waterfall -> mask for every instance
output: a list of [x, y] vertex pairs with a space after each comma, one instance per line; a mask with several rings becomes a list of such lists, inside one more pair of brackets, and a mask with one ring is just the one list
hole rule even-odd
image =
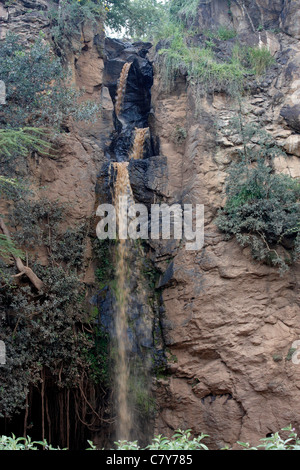
[[122, 69], [118, 85], [116, 98], [115, 111], [117, 116], [120, 114], [123, 102], [124, 94], [125, 94], [128, 75], [131, 65], [131, 63], [125, 63]]
[[[129, 390], [130, 370], [128, 353], [129, 347], [129, 342], [127, 330], [128, 326], [127, 319], [128, 298], [130, 293], [128, 283], [128, 274], [129, 244], [129, 240], [125, 240], [120, 237], [117, 247], [116, 275], [117, 287], [117, 309], [115, 319], [116, 343], [116, 358], [115, 375], [116, 397], [117, 422], [118, 426], [117, 431], [117, 440], [129, 440], [132, 426], [132, 414], [129, 402]], [[114, 189], [114, 200], [117, 216], [117, 221], [120, 233], [123, 233], [125, 228], [125, 220], [120, 216], [121, 206], [121, 200], [122, 196], [132, 196], [128, 170], [128, 162], [121, 162], [119, 163], [114, 163], [113, 166], [117, 174]]]
[[[127, 238], [127, 210], [136, 203], [133, 191], [137, 189], [131, 185], [130, 176], [134, 176], [140, 160], [151, 157], [153, 150], [148, 121], [151, 104], [151, 95], [150, 91], [153, 81], [151, 64], [143, 57], [138, 48], [135, 52], [124, 43], [124, 49], [120, 51], [120, 56], [108, 48], [106, 71], [107, 82], [112, 100], [115, 105], [113, 118], [114, 130], [111, 135], [111, 142], [107, 143], [106, 152], [108, 159], [101, 172], [101, 183], [98, 187], [101, 201], [108, 197], [115, 207], [118, 237], [116, 241], [110, 244], [111, 260], [114, 264], [113, 277], [107, 279], [107, 283], [98, 298], [101, 323], [110, 334], [111, 358], [113, 385], [112, 403], [116, 419], [113, 437], [120, 441], [138, 440], [146, 445], [152, 432], [154, 413], [154, 405], [152, 395], [152, 369], [160, 359], [154, 345], [154, 330], [157, 326], [155, 315], [158, 311], [156, 295], [153, 291], [153, 277], [149, 285], [149, 276], [153, 276], [151, 270], [151, 260], [145, 253], [145, 248], [140, 241]], [[122, 45], [118, 41], [115, 48], [118, 52]], [[120, 72], [120, 60], [123, 60], [123, 65]], [[109, 41], [109, 46], [114, 45], [115, 41]], [[122, 113], [124, 107], [126, 102], [126, 112]], [[123, 207], [124, 201], [128, 207]]]
[[[134, 202], [128, 170], [129, 162], [114, 162], [112, 166], [116, 175], [113, 194], [113, 202], [116, 210], [118, 230], [120, 234], [116, 250], [116, 301], [115, 324], [116, 343], [115, 360], [115, 402], [117, 418], [117, 440], [131, 440], [134, 417], [133, 410], [134, 402], [130, 396], [130, 382], [132, 379], [132, 371], [130, 365], [130, 353], [131, 347], [128, 335], [128, 310], [130, 307], [130, 270], [135, 261], [132, 257], [134, 256], [131, 239], [125, 239], [127, 234], [127, 214], [125, 220], [122, 214], [122, 197], [127, 196], [128, 207]], [[147, 130], [142, 129], [143, 132], [136, 132], [136, 142], [134, 155], [137, 157], [143, 155], [143, 147], [145, 134]]]
[[143, 154], [145, 139], [147, 132], [149, 132], [149, 128], [135, 128], [135, 137], [133, 147], [129, 157], [131, 159], [135, 159], [135, 160], [143, 158]]

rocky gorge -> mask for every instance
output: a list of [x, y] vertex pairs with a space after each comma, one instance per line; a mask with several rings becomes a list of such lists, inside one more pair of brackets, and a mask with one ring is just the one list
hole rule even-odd
[[[68, 122], [66, 133], [58, 138], [58, 158], [48, 158], [35, 152], [28, 157], [26, 168], [17, 168], [17, 175], [25, 172], [38, 194], [69, 205], [64, 227], [90, 221], [80, 278], [86, 287], [88, 308], [97, 308], [97, 321], [113, 336], [112, 281], [103, 275], [100, 285], [96, 274], [99, 264], [94, 255], [92, 245], [97, 223], [96, 211], [99, 204], [111, 201], [110, 164], [128, 161], [128, 174], [135, 201], [149, 206], [156, 201], [171, 204], [203, 204], [205, 208], [205, 243], [201, 251], [187, 251], [183, 242], [147, 240], [137, 258], [148, 261], [141, 269], [151, 275], [151, 281], [131, 280], [130, 287], [132, 293], [130, 336], [145, 370], [149, 352], [156, 367], [145, 387], [152, 400], [147, 401], [147, 430], [143, 421], [137, 426], [145, 431], [144, 440], [151, 434], [172, 435], [175, 429], [190, 429], [195, 436], [205, 431], [211, 448], [218, 449], [243, 441], [253, 443], [290, 424], [300, 431], [299, 405], [300, 366], [291, 360], [294, 342], [300, 339], [299, 315], [299, 262], [281, 276], [276, 267], [253, 260], [249, 247], [243, 247], [233, 238], [228, 240], [215, 224], [218, 211], [224, 206], [227, 171], [244, 143], [229, 125], [237, 110], [236, 100], [224, 90], [203, 89], [197, 94], [185, 71], [178, 75], [171, 90], [164, 87], [159, 52], [163, 45], [105, 37], [102, 23], [85, 22], [79, 35], [74, 34], [66, 50], [66, 61], [72, 72], [72, 83], [83, 92], [82, 100], [90, 99], [101, 104], [101, 112], [94, 123]], [[240, 113], [246, 121], [258, 123], [287, 155], [276, 155], [274, 162], [276, 172], [300, 178], [300, 33], [299, 2], [292, 0], [212, 0], [199, 3], [195, 20], [196, 30], [193, 40], [198, 47], [205, 40], [203, 31], [216, 29], [224, 24], [234, 29], [241, 44], [267, 47], [275, 61], [262, 77], [247, 77]], [[0, 2], [0, 41], [11, 31], [19, 34], [28, 45], [42, 32], [45, 41], [51, 41], [49, 21], [45, 13], [52, 2], [44, 0], [17, 0], [13, 2]], [[101, 445], [107, 445], [114, 433], [112, 397], [105, 399], [105, 425], [99, 422], [91, 429], [90, 437]], [[129, 159], [136, 128], [148, 129], [140, 159]], [[116, 113], [118, 81], [125, 63], [132, 63], [125, 85], [121, 114]], [[235, 39], [216, 39], [215, 48], [220, 57], [226, 56]], [[12, 432], [21, 426], [15, 416], [12, 421], [2, 418], [2, 429]], [[40, 246], [35, 252], [41, 265], [47, 265], [47, 252]], [[132, 263], [133, 278], [140, 268]], [[95, 398], [93, 407], [101, 406]], [[143, 298], [147, 286], [147, 303]], [[253, 137], [252, 147], [258, 144]]]

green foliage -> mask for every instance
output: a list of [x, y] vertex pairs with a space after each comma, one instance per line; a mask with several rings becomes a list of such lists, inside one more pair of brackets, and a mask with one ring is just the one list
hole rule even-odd
[[[243, 148], [239, 161], [233, 163], [229, 169], [226, 185], [226, 194], [227, 198], [225, 206], [220, 212], [216, 222], [218, 227], [229, 236], [234, 236], [241, 246], [250, 246], [253, 258], [279, 268], [281, 273], [288, 269], [288, 265], [299, 258], [300, 250], [300, 181], [283, 174], [276, 174], [272, 168], [272, 159], [279, 151], [269, 135], [252, 125], [245, 126], [241, 125]], [[257, 142], [256, 146], [250, 145], [253, 140]]]
[[173, 21], [179, 19], [189, 24], [189, 20], [194, 21], [196, 18], [199, 6], [199, 0], [173, 0], [168, 2], [169, 14]]
[[43, 450], [61, 450], [60, 448], [56, 449], [51, 446], [47, 444], [46, 440], [42, 441], [32, 441], [29, 436], [25, 438], [21, 437], [16, 438], [16, 437], [13, 433], [11, 437], [5, 436], [0, 436], [0, 450], [17, 451], [24, 451], [28, 450], [32, 451]]
[[84, 305], [81, 300], [84, 294], [83, 287], [76, 275], [67, 273], [58, 267], [43, 267], [37, 264], [32, 267], [44, 283], [44, 290], [39, 298], [33, 298], [29, 287], [11, 288], [2, 289], [2, 304], [4, 308], [9, 306], [9, 312], [2, 321], [2, 338], [5, 342], [7, 354], [7, 364], [0, 369], [1, 385], [0, 410], [1, 415], [10, 415], [23, 408], [30, 384], [38, 384], [43, 367], [47, 367], [55, 378], [59, 386], [76, 387], [89, 368], [89, 364], [84, 359], [84, 352], [86, 348], [92, 346], [78, 326], [87, 321]]
[[[61, 226], [65, 209], [57, 203], [52, 203], [46, 199], [32, 200], [25, 197], [16, 201], [10, 224], [17, 228], [14, 238], [18, 245], [29, 250], [40, 245], [47, 249], [49, 266], [43, 266], [29, 256], [30, 267], [43, 282], [43, 290], [36, 296], [32, 291], [32, 287], [26, 283], [26, 278], [18, 287], [12, 284], [0, 285], [0, 297], [1, 339], [6, 343], [7, 363], [0, 368], [1, 393], [0, 398], [0, 415], [11, 416], [25, 406], [25, 399], [30, 387], [40, 382], [42, 372], [46, 367], [58, 387], [75, 388], [81, 386], [83, 380], [100, 383], [107, 381], [108, 369], [105, 360], [105, 340], [90, 324], [95, 321], [90, 316], [85, 300], [86, 289], [77, 272], [82, 265], [85, 244], [88, 230], [86, 226], [63, 230]], [[4, 266], [2, 269], [7, 276], [14, 273], [14, 268]]]
[[[195, 21], [199, 5], [199, 0], [190, 0], [186, 2], [179, 0], [172, 0], [167, 2], [161, 20], [152, 31], [152, 35], [156, 44], [159, 40], [159, 51], [160, 59], [159, 68], [162, 78], [163, 87], [168, 91], [172, 89], [177, 77], [181, 75], [186, 75], [191, 84], [195, 87], [196, 95], [199, 95], [200, 90], [223, 91], [235, 96], [243, 92], [243, 83], [247, 75], [261, 76], [275, 61], [267, 47], [242, 47], [237, 41], [232, 41], [237, 35], [236, 31], [224, 25], [213, 31], [205, 31], [199, 36], [198, 26]], [[220, 54], [220, 47], [216, 48], [216, 43], [232, 40], [225, 52]], [[195, 31], [192, 30], [195, 22]]]
[[0, 155], [11, 156], [13, 152], [17, 153], [24, 156], [28, 154], [28, 150], [33, 150], [37, 151], [41, 154], [48, 154], [49, 148], [49, 144], [50, 143], [40, 137], [45, 134], [44, 130], [31, 127], [16, 129], [0, 129]]
[[51, 250], [54, 239], [53, 236], [53, 231], [57, 232], [57, 226], [62, 219], [64, 212], [63, 206], [57, 202], [52, 202], [45, 198], [42, 198], [38, 200], [32, 200], [28, 197], [25, 197], [16, 201], [12, 212], [10, 216], [10, 225], [16, 228], [16, 232], [14, 235], [14, 240], [20, 245], [27, 249], [35, 248], [44, 244]]
[[16, 200], [20, 198], [20, 197], [24, 197], [27, 192], [28, 194], [28, 191], [25, 184], [20, 182], [14, 178], [8, 178], [4, 176], [0, 175], [0, 195], [4, 200], [4, 198], [12, 200]]
[[293, 355], [297, 350], [296, 348], [292, 348], [292, 346], [289, 350], [285, 359], [286, 361], [290, 361], [292, 359]]
[[233, 53], [231, 59], [223, 62], [218, 59], [212, 47], [196, 47], [188, 46], [187, 42], [183, 35], [181, 29], [177, 28], [167, 48], [160, 49], [159, 53], [162, 57], [160, 68], [163, 80], [164, 87], [168, 90], [172, 88], [177, 76], [185, 71], [190, 82], [198, 87], [214, 90], [216, 89], [229, 91], [241, 88], [246, 70], [244, 66], [237, 55]]
[[8, 238], [4, 235], [0, 233], [0, 257], [4, 258], [4, 259], [9, 257], [12, 255], [16, 257], [24, 258], [24, 254], [21, 250], [17, 249], [13, 241]]
[[56, 6], [50, 7], [47, 13], [50, 21], [50, 29], [53, 41], [58, 49], [64, 54], [64, 50], [72, 45], [72, 38], [77, 35], [81, 36], [83, 24], [88, 21], [92, 26], [97, 24], [101, 19], [104, 20], [105, 14], [105, 8], [104, 3], [100, 0], [62, 0], [60, 3], [59, 8]]
[[[156, 436], [152, 439], [152, 443], [143, 449], [139, 446], [138, 441], [130, 441], [122, 440], [115, 442], [115, 450], [203, 450], [209, 450], [202, 440], [209, 436], [203, 433], [195, 438], [191, 438], [191, 430], [183, 431], [179, 429], [175, 433], [170, 439], [161, 435]], [[239, 441], [236, 443], [246, 450], [300, 450], [300, 441], [293, 427], [290, 425], [280, 430], [284, 433], [288, 433], [287, 438], [282, 438], [278, 431], [270, 437], [261, 439], [262, 444], [254, 447], [247, 443]], [[41, 447], [47, 450], [63, 450], [61, 449], [55, 449], [47, 444], [47, 440], [41, 441], [31, 441], [30, 437], [24, 438], [16, 438], [14, 434], [12, 437], [0, 436], [0, 450], [39, 450]], [[98, 450], [92, 441], [88, 441], [89, 446], [86, 450]], [[229, 448], [221, 450], [230, 450]]]
[[101, 287], [109, 283], [114, 277], [114, 264], [112, 261], [112, 253], [114, 242], [107, 239], [105, 240], [100, 240], [96, 238], [93, 243], [93, 250], [95, 258], [97, 261], [96, 276], [99, 282]]
[[234, 38], [237, 36], [237, 32], [233, 29], [229, 28], [226, 26], [219, 26], [218, 29], [214, 30], [215, 31], [209, 30], [205, 30], [204, 33], [208, 38], [213, 39], [218, 39], [222, 41], [226, 41]]
[[172, 134], [172, 139], [175, 144], [179, 145], [183, 144], [187, 137], [187, 133], [186, 129], [181, 126], [177, 125]]
[[191, 430], [181, 431], [183, 430], [177, 430], [170, 440], [169, 439], [160, 435], [154, 438], [151, 444], [146, 449], [153, 450], [208, 450], [207, 446], [201, 441], [208, 436], [202, 433], [198, 436], [194, 438], [191, 438]]
[[[21, 139], [20, 146], [15, 149], [23, 151], [28, 144], [43, 150], [45, 145], [40, 139], [40, 130], [34, 128], [44, 126], [55, 127], [58, 131], [65, 118], [71, 116], [76, 119], [78, 115], [78, 100], [80, 93], [67, 84], [68, 74], [64, 69], [59, 58], [55, 57], [48, 46], [40, 36], [31, 46], [26, 48], [21, 38], [14, 34], [8, 34], [1, 44], [0, 55], [0, 78], [6, 85], [6, 98], [7, 104], [1, 107], [1, 120], [2, 126], [12, 133], [19, 132], [16, 138]], [[11, 139], [12, 143], [16, 145], [16, 141], [12, 134]], [[88, 119], [92, 116], [89, 108]], [[80, 108], [80, 118], [84, 117]], [[21, 129], [26, 125], [27, 130]]]
[[[5, 261], [7, 259], [12, 255], [16, 257], [24, 258], [24, 253], [16, 247], [15, 243], [11, 239], [4, 235], [0, 233], [0, 260], [2, 257]], [[3, 196], [3, 194], [9, 195], [11, 198], [14, 194], [14, 189], [19, 186], [16, 180], [6, 178], [0, 175], [0, 195]], [[2, 275], [1, 269], [0, 274]]]
[[90, 373], [89, 375], [94, 384], [100, 384], [105, 387], [108, 387], [110, 384], [111, 376], [110, 371], [109, 344], [110, 341], [108, 333], [105, 332], [102, 327], [96, 326], [90, 334], [87, 333], [88, 338], [92, 341], [92, 347], [87, 348], [86, 352], [87, 356], [88, 363], [90, 364]]
[[[167, 46], [160, 49], [159, 52], [161, 59], [159, 66], [161, 73], [164, 87], [168, 90], [172, 89], [177, 76], [186, 72], [188, 80], [199, 88], [210, 90], [221, 90], [233, 95], [240, 94], [243, 88], [243, 84], [246, 75], [262, 75], [268, 67], [275, 63], [274, 59], [269, 51], [265, 48], [243, 48], [237, 42], [232, 48], [231, 57], [219, 58], [214, 50], [214, 42], [210, 39], [205, 41], [204, 47], [196, 47], [189, 45], [188, 37], [183, 32], [182, 26], [177, 25], [170, 29], [172, 36], [169, 40]], [[222, 36], [225, 37], [225, 29]]]
[[160, 19], [164, 8], [162, 4], [156, 0], [108, 0], [104, 1], [98, 0], [65, 0], [60, 3], [60, 9], [55, 6], [49, 9], [48, 15], [50, 20], [51, 33], [55, 44], [62, 54], [64, 54], [64, 49], [72, 47], [72, 38], [82, 36], [82, 28], [84, 23], [88, 22], [92, 25], [96, 25], [101, 21], [112, 30], [117, 32], [121, 32], [134, 38], [143, 38]]
[[106, 2], [108, 11], [107, 14], [107, 25], [113, 30], [120, 32], [122, 31], [129, 36], [135, 38], [143, 38], [150, 35], [152, 30], [159, 23], [164, 12], [164, 6], [157, 0], [110, 0]]
[[290, 425], [287, 427], [282, 429], [283, 432], [289, 432], [288, 437], [285, 439], [280, 436], [279, 432], [277, 432], [270, 437], [264, 438], [260, 440], [261, 444], [256, 447], [252, 447], [249, 443], [239, 442], [237, 443], [241, 446], [246, 450], [257, 450], [261, 449], [266, 450], [300, 450], [300, 440], [297, 435], [294, 428]]
[[233, 29], [231, 29], [225, 26], [220, 26], [217, 31], [216, 36], [219, 39], [223, 41], [226, 41], [234, 38], [237, 36], [237, 32]]
[[131, 442], [125, 441], [121, 441], [115, 442], [116, 448], [118, 450], [208, 450], [207, 446], [201, 441], [208, 436], [202, 433], [202, 434], [192, 439], [191, 430], [181, 431], [183, 430], [176, 430], [174, 435], [170, 439], [161, 435], [155, 436], [152, 441], [145, 449], [141, 449], [136, 441]]
[[260, 76], [264, 74], [268, 68], [276, 62], [274, 58], [266, 47], [252, 47], [248, 49], [248, 56], [251, 67], [255, 75]]

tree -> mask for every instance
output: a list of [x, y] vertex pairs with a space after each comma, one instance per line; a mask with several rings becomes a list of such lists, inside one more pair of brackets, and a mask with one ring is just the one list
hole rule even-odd
[[135, 38], [143, 38], [149, 35], [153, 27], [159, 22], [164, 11], [164, 5], [156, 0], [109, 0], [107, 3], [107, 15], [106, 24], [113, 30], [119, 32], [123, 32], [128, 35]]

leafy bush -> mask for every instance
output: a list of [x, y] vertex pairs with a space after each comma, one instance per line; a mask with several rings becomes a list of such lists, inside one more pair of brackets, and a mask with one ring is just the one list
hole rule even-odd
[[[15, 243], [9, 238], [6, 235], [0, 234], [0, 258], [7, 259], [12, 255], [20, 258], [24, 258], [24, 253], [16, 247]], [[9, 197], [14, 197], [19, 188], [19, 185], [16, 180], [6, 178], [0, 175], [0, 194], [1, 196], [5, 195]], [[0, 274], [3, 274], [0, 268]]]
[[[300, 254], [300, 182], [286, 175], [275, 174], [269, 166], [260, 158], [252, 168], [244, 161], [233, 164], [229, 171], [226, 189], [227, 201], [217, 220], [218, 228], [229, 235], [233, 235], [242, 246], [250, 246], [253, 258], [275, 266], [279, 266], [281, 272], [285, 271], [290, 263], [298, 259]], [[284, 248], [279, 251], [280, 247]]]
[[300, 450], [300, 440], [295, 432], [295, 430], [291, 425], [287, 427], [282, 429], [283, 432], [289, 432], [288, 438], [283, 439], [278, 432], [269, 437], [261, 439], [262, 444], [261, 444], [256, 447], [252, 447], [249, 443], [239, 442], [237, 443], [241, 446], [246, 450], [257, 450], [261, 449], [266, 450]]
[[250, 47], [247, 52], [250, 65], [255, 75], [260, 76], [264, 74], [268, 68], [276, 62], [274, 58], [270, 52], [266, 47]]
[[[177, 76], [181, 74], [186, 74], [190, 82], [196, 86], [196, 92], [203, 88], [213, 91], [221, 90], [234, 95], [239, 94], [243, 89], [243, 82], [247, 74], [261, 76], [275, 61], [267, 47], [242, 47], [237, 41], [232, 43], [222, 57], [219, 46], [217, 49], [214, 40], [225, 41], [234, 39], [237, 35], [236, 31], [224, 25], [213, 31], [204, 31], [199, 35], [198, 27], [196, 20], [199, 4], [199, 0], [189, 0], [185, 2], [181, 0], [173, 0], [166, 3], [164, 13], [152, 32], [155, 42], [162, 41], [159, 45], [160, 64], [158, 64], [162, 76], [164, 88], [168, 90], [172, 89]], [[201, 44], [195, 46], [195, 40]], [[195, 21], [195, 31], [192, 30]]]
[[100, 19], [104, 20], [105, 12], [104, 2], [100, 0], [61, 0], [59, 7], [56, 6], [50, 7], [47, 13], [50, 21], [50, 29], [54, 43], [63, 56], [65, 52], [64, 49], [71, 46], [74, 35], [82, 35], [82, 27], [85, 22], [88, 21], [93, 25], [97, 24]]
[[187, 137], [187, 132], [185, 128], [181, 126], [176, 126], [176, 127], [172, 133], [172, 136], [171, 136], [174, 143], [178, 145], [183, 144]]
[[273, 169], [273, 161], [276, 156], [285, 154], [276, 146], [272, 137], [255, 123], [243, 123], [240, 111], [236, 118], [232, 120], [226, 131], [236, 136], [241, 144], [238, 160], [232, 163], [228, 171], [228, 177], [226, 183], [226, 202], [216, 221], [217, 225], [228, 237], [234, 236], [243, 247], [250, 246], [253, 258], [273, 266], [278, 266], [281, 273], [287, 270], [289, 265], [299, 258], [300, 250], [300, 181], [283, 174], [277, 174]]
[[207, 446], [201, 441], [208, 436], [202, 433], [198, 437], [192, 438], [191, 434], [191, 430], [176, 430], [175, 434], [170, 438], [170, 439], [161, 435], [155, 436], [150, 444], [144, 449], [140, 448], [137, 441], [130, 442], [128, 441], [119, 441], [115, 443], [117, 450], [208, 450]]
[[192, 23], [196, 18], [199, 6], [199, 0], [173, 0], [169, 2], [169, 14], [172, 19], [178, 18], [188, 24], [191, 19]]
[[0, 290], [2, 301], [2, 306], [7, 312], [1, 322], [1, 339], [6, 343], [7, 363], [1, 367], [0, 373], [1, 381], [0, 415], [10, 416], [25, 406], [25, 401], [30, 385], [39, 383], [44, 366], [48, 368], [60, 387], [76, 387], [88, 372], [89, 366], [85, 351], [94, 345], [78, 326], [88, 321], [87, 315], [82, 298], [84, 298], [84, 288], [75, 274], [67, 274], [61, 268], [33, 265], [35, 272], [43, 279], [44, 289], [39, 298], [33, 299], [29, 286], [20, 287], [8, 286]]
[[41, 154], [46, 154], [49, 149], [49, 143], [41, 137], [45, 134], [44, 130], [31, 127], [26, 128], [14, 129], [0, 129], [0, 155], [11, 156], [13, 152], [23, 155], [27, 155], [29, 149], [37, 151]]
[[194, 47], [188, 46], [186, 39], [184, 37], [180, 28], [178, 27], [169, 43], [168, 47], [160, 49], [159, 53], [162, 59], [159, 67], [163, 78], [164, 87], [168, 90], [172, 88], [178, 74], [186, 72], [189, 81], [199, 87], [214, 90], [216, 89], [229, 91], [231, 89], [237, 89], [241, 88], [246, 70], [239, 57], [233, 54], [229, 61], [220, 61], [217, 57], [211, 46], [201, 47]]
[[209, 435], [203, 434], [203, 433], [195, 438], [191, 438], [191, 431], [189, 430], [184, 431], [180, 430], [177, 430], [171, 439], [164, 437], [160, 435], [155, 437], [152, 442], [146, 449], [153, 450], [208, 450], [207, 446], [201, 441]]
[[[77, 273], [82, 264], [87, 232], [85, 225], [76, 229], [64, 231], [59, 227], [65, 211], [58, 203], [52, 203], [45, 199], [29, 201], [26, 196], [16, 201], [15, 211], [11, 221], [18, 229], [14, 236], [17, 246], [29, 249], [42, 245], [47, 249], [49, 266], [43, 266], [29, 256], [30, 265], [38, 277], [43, 280], [43, 288], [38, 295], [34, 295], [31, 286], [26, 283], [26, 278], [18, 287], [10, 282], [4, 283], [1, 275], [0, 296], [1, 339], [5, 341], [7, 353], [7, 363], [0, 368], [1, 391], [0, 402], [0, 414], [10, 416], [25, 406], [25, 400], [30, 387], [39, 383], [46, 367], [58, 387], [80, 388], [84, 380], [98, 381], [105, 380], [101, 370], [105, 367], [105, 351], [98, 355], [101, 338], [91, 324], [94, 322], [85, 303], [85, 287]], [[1, 268], [7, 277], [14, 274], [14, 268], [8, 266]]]
[[[192, 439], [190, 430], [183, 431], [177, 430], [171, 439], [164, 437], [160, 435], [156, 436], [152, 439], [152, 443], [143, 449], [139, 446], [138, 441], [130, 441], [122, 440], [115, 442], [116, 450], [204, 450], [209, 450], [207, 446], [201, 441], [205, 438], [210, 436], [202, 434]], [[237, 444], [241, 446], [245, 450], [300, 450], [300, 441], [294, 429], [290, 424], [287, 428], [281, 428], [284, 433], [289, 432], [288, 437], [285, 439], [280, 436], [278, 431], [270, 437], [261, 439], [262, 444], [256, 447], [252, 447], [249, 443], [238, 441]], [[47, 450], [62, 450], [60, 449], [55, 449], [50, 445], [48, 445], [46, 440], [42, 441], [31, 441], [30, 437], [22, 438], [16, 438], [13, 434], [12, 437], [0, 436], [0, 450], [37, 450], [41, 447]], [[98, 450], [92, 441], [88, 440], [89, 447], [85, 450]], [[224, 450], [230, 450], [227, 446]]]
[[11, 255], [25, 259], [24, 258], [24, 254], [21, 250], [17, 249], [13, 241], [8, 238], [4, 235], [0, 233], [0, 257], [4, 258], [8, 258]]
[[46, 441], [32, 441], [30, 437], [25, 438], [21, 437], [16, 438], [13, 433], [11, 437], [3, 436], [0, 437], [0, 450], [7, 450], [12, 451], [17, 450], [21, 451], [28, 450], [42, 450], [40, 449], [49, 450], [61, 450], [59, 449], [55, 449], [50, 445], [48, 445]]
[[[9, 130], [30, 125], [31, 122], [35, 125], [31, 127], [44, 126], [55, 126], [58, 130], [66, 117], [72, 116], [76, 119], [78, 115], [78, 99], [80, 95], [73, 87], [67, 86], [68, 74], [64, 69], [59, 58], [54, 56], [49, 46], [44, 43], [42, 37], [38, 38], [29, 48], [25, 47], [21, 38], [14, 34], [8, 34], [1, 44], [0, 53], [0, 78], [6, 85], [6, 98], [7, 104], [1, 107], [1, 124]], [[28, 139], [34, 135], [36, 146], [43, 147], [42, 143], [38, 139], [38, 130], [33, 134], [33, 129], [23, 130], [19, 137], [23, 138], [23, 142]], [[82, 119], [85, 118], [81, 108], [80, 112]], [[92, 115], [88, 109], [88, 119]], [[94, 107], [95, 114], [98, 107]]]

